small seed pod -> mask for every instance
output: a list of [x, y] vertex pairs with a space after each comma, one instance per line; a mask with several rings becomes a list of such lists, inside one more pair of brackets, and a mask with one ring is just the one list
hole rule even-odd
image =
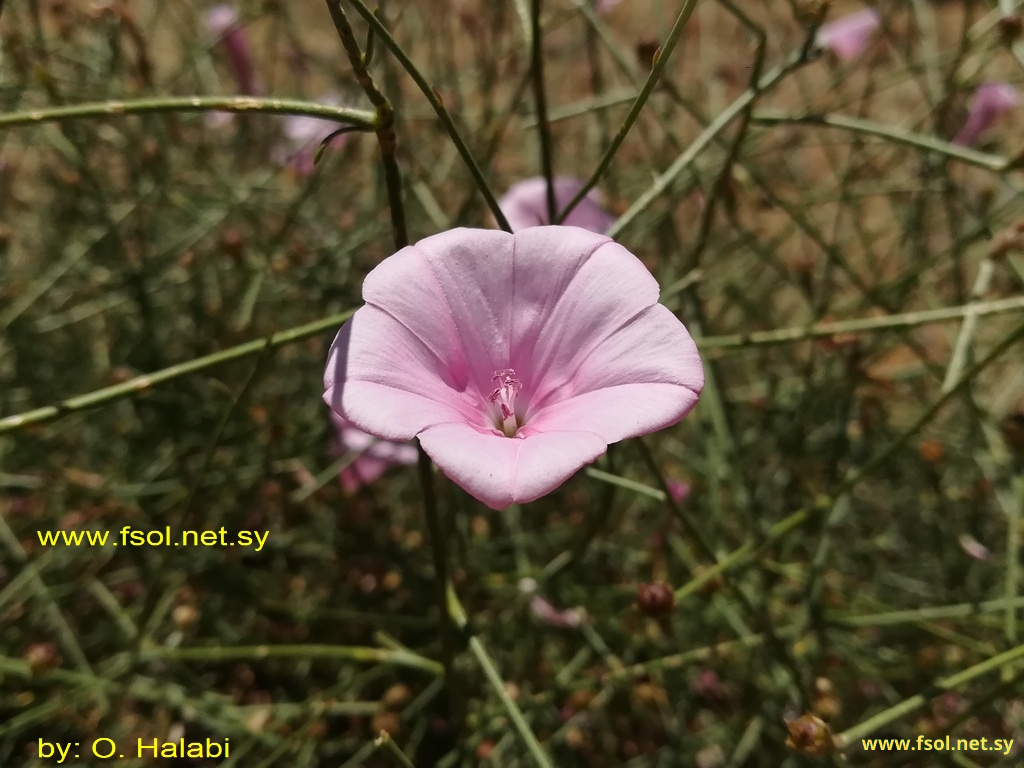
[[820, 717], [808, 712], [796, 718], [787, 718], [785, 722], [789, 736], [785, 744], [796, 751], [809, 756], [821, 756], [826, 755], [834, 751], [836, 747], [835, 740], [829, 726]]
[[30, 644], [25, 653], [24, 657], [33, 676], [39, 675], [57, 666], [62, 662], [55, 643], [50, 642]]
[[660, 618], [666, 616], [672, 612], [675, 602], [674, 593], [670, 586], [662, 582], [643, 584], [638, 588], [636, 604], [641, 613], [652, 618]]
[[1022, 31], [1024, 31], [1024, 21], [1020, 15], [1012, 14], [1001, 17], [997, 25], [998, 33], [1001, 41], [1006, 45], [1010, 45], [1020, 38]]

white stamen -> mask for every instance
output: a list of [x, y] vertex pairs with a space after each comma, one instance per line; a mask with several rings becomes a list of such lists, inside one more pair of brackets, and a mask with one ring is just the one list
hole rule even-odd
[[492, 381], [497, 381], [500, 385], [488, 395], [490, 402], [499, 404], [502, 421], [502, 432], [509, 437], [514, 436], [519, 427], [518, 421], [515, 412], [515, 401], [517, 393], [522, 388], [522, 384], [516, 377], [514, 369], [502, 369], [495, 372]]

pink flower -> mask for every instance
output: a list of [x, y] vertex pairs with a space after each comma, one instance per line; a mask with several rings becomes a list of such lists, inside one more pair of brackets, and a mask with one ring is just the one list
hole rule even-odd
[[[547, 201], [547, 181], [542, 177], [534, 177], [514, 184], [498, 202], [514, 233], [525, 228], [549, 224]], [[599, 233], [604, 233], [616, 219], [602, 208], [602, 199], [599, 190], [592, 190], [573, 210], [563, 223], [567, 226], [575, 226]], [[553, 181], [556, 204], [559, 210], [563, 209], [582, 188], [583, 182], [570, 177], [555, 177]]]
[[547, 625], [565, 629], [578, 627], [586, 620], [587, 616], [585, 609], [578, 607], [559, 610], [537, 593], [538, 585], [534, 579], [527, 577], [520, 580], [518, 584], [520, 591], [529, 596], [529, 604], [532, 612], [539, 620]]
[[874, 32], [880, 24], [880, 14], [872, 7], [844, 16], [822, 25], [817, 32], [817, 44], [823, 48], [830, 50], [841, 60], [848, 60], [859, 56], [866, 48]]
[[340, 481], [345, 491], [351, 493], [379, 478], [385, 471], [394, 466], [415, 464], [418, 458], [416, 447], [407, 442], [401, 443], [378, 439], [354, 426], [338, 415], [332, 412], [332, 420], [337, 430], [337, 441], [341, 456], [348, 453], [358, 454], [354, 461], [346, 466], [340, 473]]
[[577, 227], [530, 227], [513, 235], [495, 230], [457, 229], [432, 236], [387, 258], [368, 275], [363, 286], [364, 305], [340, 330], [331, 348], [325, 376], [325, 402], [358, 428], [385, 440], [403, 441], [415, 438], [443, 472], [475, 498], [495, 509], [534, 500], [552, 491], [582, 467], [602, 455], [610, 443], [662, 429], [680, 421], [695, 406], [705, 378], [696, 346], [681, 322], [658, 301], [659, 285], [637, 258], [610, 239]]
[[679, 504], [683, 503], [690, 495], [691, 489], [690, 485], [684, 482], [674, 479], [668, 479], [666, 482], [669, 492], [673, 501]]
[[[284, 141], [275, 148], [272, 156], [275, 162], [291, 168], [301, 176], [307, 176], [313, 173], [316, 153], [321, 143], [331, 134], [341, 128], [343, 124], [332, 120], [306, 116], [288, 116], [282, 121]], [[318, 103], [333, 106], [341, 106], [343, 102], [337, 94], [329, 93], [317, 99]], [[333, 139], [330, 144], [331, 148], [340, 149], [346, 143], [348, 135], [342, 134]]]
[[239, 92], [246, 95], [258, 95], [262, 90], [256, 78], [249, 41], [244, 28], [240, 25], [237, 11], [229, 5], [218, 5], [211, 8], [206, 15], [206, 25], [209, 32], [222, 46], [226, 55]]
[[534, 594], [530, 599], [531, 612], [543, 623], [557, 628], [566, 629], [579, 627], [586, 620], [586, 612], [581, 608], [572, 608], [559, 610], [541, 596]]
[[968, 117], [964, 126], [953, 140], [954, 144], [965, 146], [974, 144], [1001, 114], [1017, 106], [1020, 102], [1020, 95], [1011, 85], [1001, 82], [988, 82], [979, 86], [970, 102]]
[[597, 0], [595, 7], [596, 12], [599, 14], [605, 14], [609, 12], [619, 4], [622, 0]]

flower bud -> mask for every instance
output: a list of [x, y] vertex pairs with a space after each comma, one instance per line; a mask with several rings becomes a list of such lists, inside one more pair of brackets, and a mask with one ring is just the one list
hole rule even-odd
[[638, 588], [636, 604], [641, 613], [652, 618], [661, 618], [670, 614], [674, 608], [675, 600], [674, 593], [670, 586], [662, 582], [643, 584]]

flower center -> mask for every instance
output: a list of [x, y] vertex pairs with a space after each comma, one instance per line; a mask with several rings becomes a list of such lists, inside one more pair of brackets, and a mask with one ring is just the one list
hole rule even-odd
[[522, 383], [516, 377], [514, 369], [501, 369], [494, 372], [492, 380], [498, 382], [498, 387], [489, 394], [489, 402], [498, 404], [500, 410], [501, 420], [500, 430], [508, 437], [513, 437], [520, 426], [515, 413], [515, 402], [517, 394], [522, 387]]

